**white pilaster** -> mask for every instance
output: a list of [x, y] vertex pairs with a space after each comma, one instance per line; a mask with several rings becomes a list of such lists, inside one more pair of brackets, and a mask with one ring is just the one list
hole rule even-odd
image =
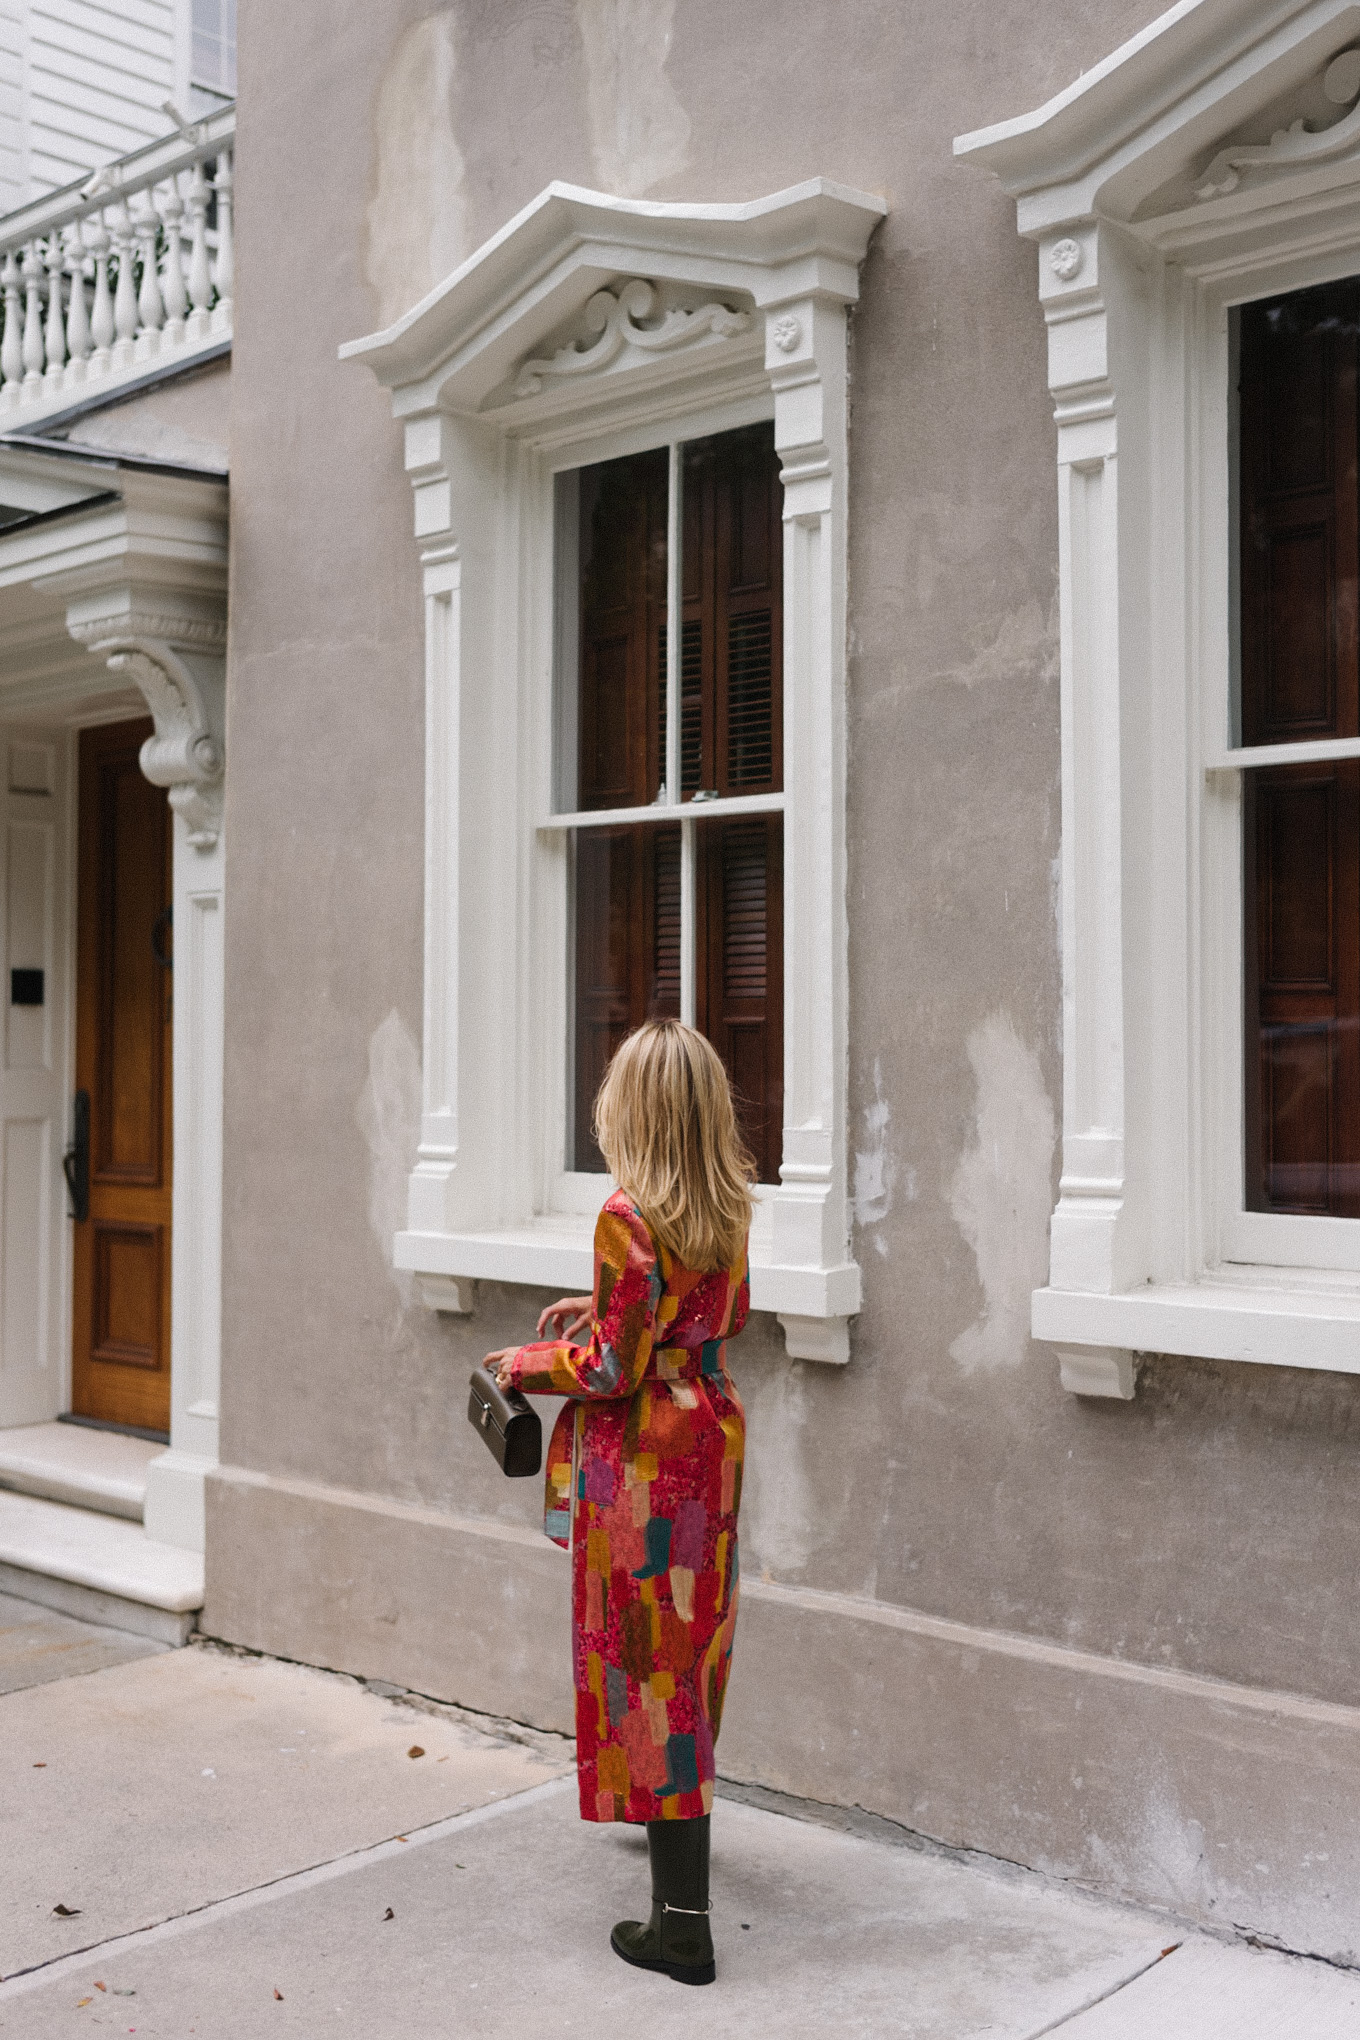
[[849, 1255], [846, 1197], [847, 995], [847, 920], [845, 900], [846, 406], [847, 350], [846, 307], [842, 297], [807, 297], [774, 304], [766, 311], [766, 367], [775, 393], [775, 438], [784, 480], [784, 747], [786, 796], [784, 862], [785, 1099], [781, 1182], [773, 1203], [774, 1259], [781, 1264], [823, 1270], [829, 1315], [823, 1322], [797, 1314], [780, 1315], [790, 1355], [808, 1359], [848, 1358], [848, 1318], [860, 1307], [860, 1275]]

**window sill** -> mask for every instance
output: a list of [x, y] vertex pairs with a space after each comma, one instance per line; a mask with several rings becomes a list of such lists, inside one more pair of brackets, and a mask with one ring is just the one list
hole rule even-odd
[[1360, 1374], [1360, 1280], [1282, 1268], [1224, 1268], [1186, 1284], [1153, 1284], [1121, 1294], [1094, 1294], [1043, 1288], [1032, 1296], [1032, 1334], [1058, 1348], [1064, 1386], [1078, 1394], [1132, 1396], [1135, 1354], [1156, 1353]]
[[[592, 1286], [594, 1215], [564, 1214], [540, 1217], [520, 1226], [465, 1233], [401, 1232], [394, 1241], [394, 1266], [415, 1274], [424, 1301], [433, 1309], [465, 1313], [473, 1307], [469, 1284], [480, 1280], [583, 1293]], [[751, 1247], [751, 1297], [753, 1309], [779, 1315], [790, 1357], [842, 1364], [849, 1359], [848, 1321], [861, 1307], [860, 1269], [853, 1261], [827, 1267], [772, 1262], [758, 1235]]]

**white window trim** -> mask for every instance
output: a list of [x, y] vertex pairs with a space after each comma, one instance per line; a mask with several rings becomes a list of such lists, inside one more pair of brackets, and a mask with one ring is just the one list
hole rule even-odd
[[1131, 1397], [1143, 1351], [1360, 1373], [1360, 1222], [1243, 1211], [1241, 771], [1233, 754], [1229, 433], [1230, 307], [1360, 270], [1360, 112], [1342, 110], [1330, 137], [1287, 135], [1289, 101], [1357, 39], [1355, 9], [1336, 0], [1287, 5], [1195, 0], [1168, 13], [1038, 112], [958, 140], [955, 152], [991, 166], [1017, 201], [1020, 231], [1037, 242], [1058, 438], [1062, 703], [1064, 1106], [1063, 1174], [1052, 1229], [1049, 1284], [1033, 1295], [1033, 1333], [1056, 1346], [1064, 1386], [1076, 1393]]
[[[553, 823], [553, 476], [559, 469], [773, 415], [784, 480], [785, 1125], [781, 1182], [763, 1194], [752, 1238], [752, 1305], [779, 1314], [791, 1356], [844, 1363], [861, 1277], [850, 1254], [846, 1156], [845, 643], [847, 308], [857, 299], [859, 267], [885, 202], [819, 179], [749, 204], [687, 206], [623, 200], [555, 183], [394, 327], [341, 349], [374, 369], [404, 426], [426, 600], [426, 803], [424, 1099], [420, 1150], [394, 1255], [435, 1309], [466, 1310], [476, 1279], [583, 1290], [591, 1281], [591, 1216], [608, 1181], [564, 1172], [568, 968], [564, 830]], [[623, 287], [641, 279], [658, 293], [653, 305], [630, 315]]]

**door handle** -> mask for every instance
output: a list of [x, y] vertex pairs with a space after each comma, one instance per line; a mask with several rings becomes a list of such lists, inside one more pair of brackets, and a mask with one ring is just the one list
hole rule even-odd
[[74, 1098], [72, 1144], [63, 1157], [63, 1170], [71, 1202], [71, 1215], [77, 1223], [84, 1223], [89, 1217], [90, 1169], [90, 1093], [83, 1089], [77, 1091]]

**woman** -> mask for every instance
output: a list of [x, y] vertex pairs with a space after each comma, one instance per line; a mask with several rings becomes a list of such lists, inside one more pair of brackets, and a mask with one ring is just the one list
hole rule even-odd
[[[694, 1030], [674, 1020], [639, 1027], [614, 1054], [595, 1105], [595, 1136], [619, 1187], [596, 1221], [594, 1297], [565, 1298], [543, 1312], [537, 1329], [557, 1339], [486, 1356], [503, 1387], [572, 1397], [559, 1417], [548, 1456], [546, 1529], [572, 1551], [573, 1645], [580, 1811], [585, 1820], [646, 1823], [652, 1879], [651, 1920], [616, 1924], [610, 1942], [622, 1959], [693, 1985], [715, 1980], [707, 1885], [715, 1745], [729, 1670], [737, 1605], [737, 1525], [744, 1446], [744, 1412], [727, 1372], [725, 1340], [741, 1331], [749, 1308], [747, 1264], [751, 1164], [739, 1138], [726, 1071], [712, 1046]], [[589, 1326], [586, 1344], [564, 1342]]]

